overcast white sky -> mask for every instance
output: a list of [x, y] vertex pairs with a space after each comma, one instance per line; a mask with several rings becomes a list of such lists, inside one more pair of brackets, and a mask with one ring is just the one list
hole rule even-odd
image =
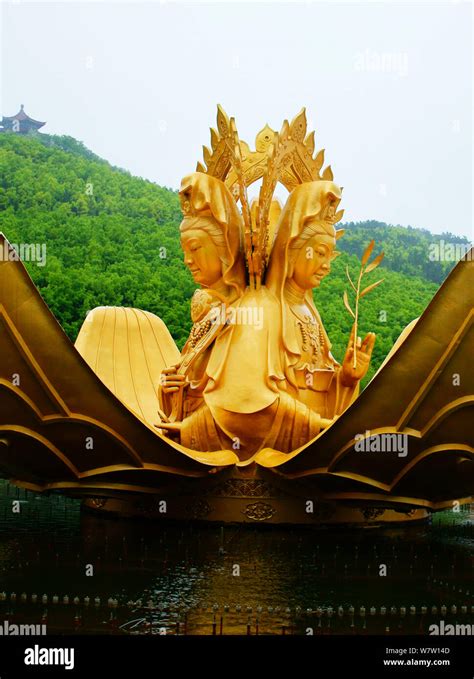
[[223, 4], [139, 2], [29, 3], [19, 0], [1, 4], [2, 31], [1, 58], [1, 114], [14, 115], [23, 102], [28, 115], [47, 122], [43, 132], [72, 135], [109, 162], [168, 187], [178, 188], [181, 177], [193, 170], [215, 120], [217, 102], [236, 120], [240, 136], [253, 145], [255, 134], [267, 123], [276, 129], [306, 106], [309, 124], [316, 130], [316, 147], [326, 149], [326, 160], [332, 165], [336, 182], [344, 187], [345, 220], [373, 219], [472, 236], [472, 6], [461, 2], [412, 4], [374, 3], [227, 3]]

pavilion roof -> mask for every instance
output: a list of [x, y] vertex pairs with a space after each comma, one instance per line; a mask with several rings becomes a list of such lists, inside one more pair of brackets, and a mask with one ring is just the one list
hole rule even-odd
[[16, 115], [12, 116], [3, 116], [3, 122], [16, 120], [21, 121], [25, 121], [27, 120], [39, 127], [43, 127], [46, 123], [41, 121], [37, 121], [26, 114], [24, 110], [24, 106], [22, 103], [20, 110]]

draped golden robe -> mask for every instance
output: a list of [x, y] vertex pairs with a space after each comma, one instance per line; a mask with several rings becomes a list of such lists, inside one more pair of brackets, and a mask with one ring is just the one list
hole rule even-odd
[[[285, 377], [285, 357], [281, 350], [280, 306], [274, 295], [264, 287], [257, 291], [249, 290], [234, 304], [235, 320], [222, 330], [200, 365], [205, 367], [201, 373], [197, 364], [189, 376], [188, 398], [192, 395], [201, 401], [182, 422], [181, 443], [187, 447], [201, 451], [234, 449], [241, 459], [248, 459], [261, 448], [268, 447], [283, 451], [290, 451], [303, 445], [320, 431], [320, 417], [287, 391], [287, 381]], [[257, 317], [262, 323], [254, 322]]]

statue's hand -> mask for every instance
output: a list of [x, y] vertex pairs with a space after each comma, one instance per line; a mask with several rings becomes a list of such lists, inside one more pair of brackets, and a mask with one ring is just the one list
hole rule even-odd
[[177, 366], [173, 366], [162, 371], [160, 382], [162, 387], [163, 392], [166, 394], [174, 393], [187, 386], [186, 376], [181, 374], [177, 373]]
[[172, 439], [176, 439], [179, 441], [182, 426], [182, 422], [172, 422], [174, 423], [166, 422], [162, 422], [154, 425], [160, 430], [163, 435], [168, 437]]
[[180, 433], [182, 426], [182, 422], [172, 422], [174, 423], [166, 422], [159, 422], [161, 423], [155, 425], [156, 427], [160, 429], [164, 429], [167, 433], [171, 434], [172, 433]]
[[355, 326], [353, 326], [350, 339], [342, 365], [342, 382], [343, 386], [352, 387], [365, 376], [368, 370], [376, 337], [375, 333], [368, 333], [362, 343], [360, 337], [357, 338], [356, 347], [356, 364], [355, 368], [353, 359], [354, 349], [354, 334]]

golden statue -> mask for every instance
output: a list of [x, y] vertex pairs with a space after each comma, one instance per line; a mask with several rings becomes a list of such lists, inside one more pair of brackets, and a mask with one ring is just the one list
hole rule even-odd
[[[185, 263], [202, 289], [195, 294], [191, 313], [194, 324], [178, 365], [165, 369], [159, 390], [162, 416], [159, 428], [178, 438], [185, 447], [203, 451], [234, 449], [241, 460], [247, 460], [264, 447], [287, 453], [303, 445], [331, 423], [356, 396], [359, 382], [367, 371], [375, 338], [371, 332], [356, 349], [358, 360], [354, 366], [352, 339], [341, 367], [330, 353], [330, 342], [312, 298], [312, 291], [329, 272], [337, 239], [344, 233], [333, 226], [343, 215], [337, 211], [342, 191], [329, 179], [320, 179], [318, 168], [311, 168], [315, 181], [299, 183], [290, 175], [289, 186], [295, 185], [282, 212], [278, 210], [270, 228], [271, 212], [276, 181], [294, 161], [295, 151], [307, 151], [301, 132], [302, 120], [282, 129], [283, 144], [294, 144], [293, 154], [279, 156], [280, 138], [274, 138], [267, 157], [267, 166], [246, 178], [243, 162], [251, 153], [238, 140], [234, 123], [219, 110], [221, 127], [233, 134], [226, 165], [221, 161], [219, 178], [200, 171], [183, 180], [180, 195], [184, 218], [180, 228]], [[249, 207], [246, 195], [247, 185], [263, 172], [263, 181], [259, 200]], [[231, 168], [235, 169], [233, 177], [239, 188], [234, 195], [241, 202], [242, 218], [225, 183]], [[249, 288], [245, 291], [244, 255], [247, 262]], [[219, 144], [214, 136], [214, 151], [218, 156]]]
[[[89, 508], [126, 515], [223, 521], [283, 523], [362, 523], [411, 521], [423, 518], [431, 511], [474, 500], [473, 387], [470, 352], [474, 341], [473, 252], [457, 264], [421, 317], [405, 328], [381, 367], [359, 397], [359, 382], [367, 372], [375, 340], [373, 332], [359, 339], [359, 300], [382, 281], [362, 287], [363, 276], [381, 263], [382, 252], [369, 264], [373, 240], [364, 252], [358, 279], [354, 282], [346, 271], [355, 300], [352, 308], [346, 293], [342, 301], [354, 320], [347, 350], [340, 364], [332, 357], [330, 339], [313, 298], [337, 254], [340, 191], [321, 151], [315, 153], [314, 133], [307, 134], [304, 110], [290, 123], [286, 120], [278, 134], [267, 125], [257, 134], [254, 151], [238, 137], [235, 122], [218, 106], [217, 129], [211, 131], [211, 149], [204, 148], [204, 163], [183, 179], [179, 193], [183, 215], [180, 234], [185, 263], [199, 287], [191, 302], [192, 330], [180, 353], [162, 319], [144, 310], [101, 306], [88, 314], [74, 345], [68, 340], [17, 257], [0, 259], [0, 471], [16, 484], [39, 492], [59, 491], [82, 497]], [[358, 444], [374, 437], [406, 437], [404, 455], [369, 455]], [[274, 195], [278, 183], [289, 192], [283, 208]], [[248, 202], [247, 187], [260, 180], [258, 199]], [[167, 512], [163, 517], [154, 504], [156, 498], [166, 498]], [[8, 240], [0, 233], [0, 248], [8, 252]], [[308, 514], [306, 507], [310, 498], [317, 510]]]

